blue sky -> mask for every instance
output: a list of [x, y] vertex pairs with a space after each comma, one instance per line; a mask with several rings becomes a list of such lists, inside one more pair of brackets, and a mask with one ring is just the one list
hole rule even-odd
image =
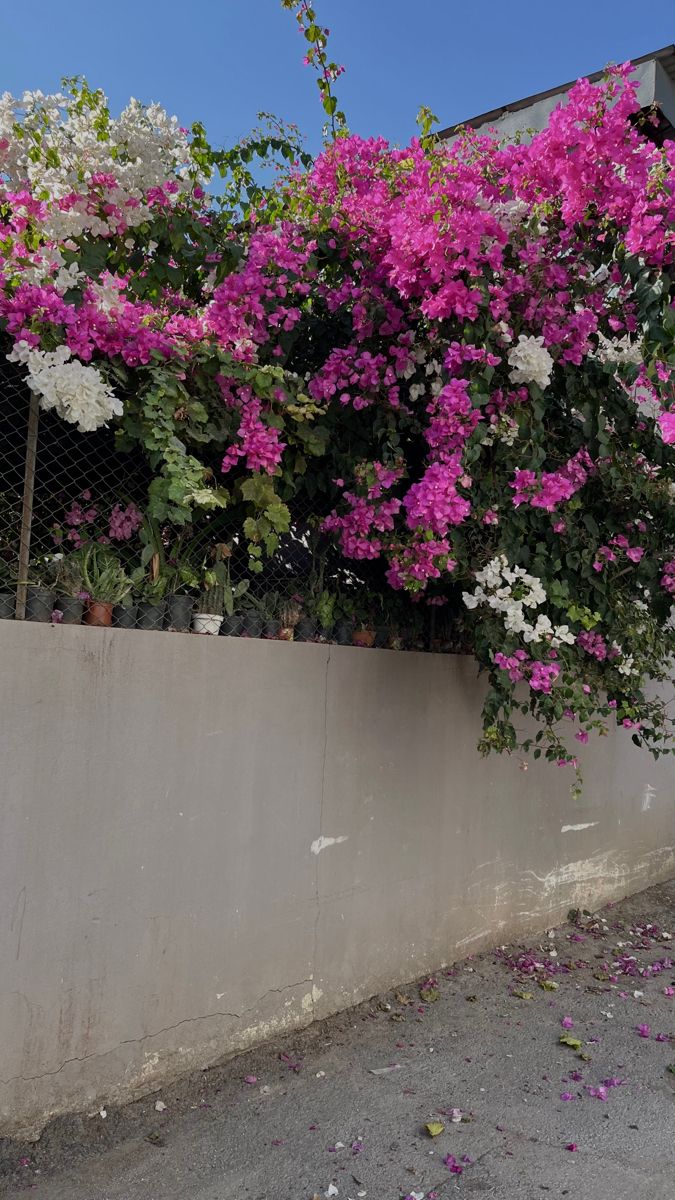
[[[675, 41], [675, 6], [672, 0], [652, 0], [649, 5], [621, 0], [472, 0], [315, 0], [322, 23], [330, 27], [333, 56], [348, 67], [338, 93], [353, 131], [378, 134], [401, 143], [414, 132], [414, 117], [421, 103], [433, 108], [444, 126], [603, 67], [608, 61], [624, 61]], [[130, 96], [161, 102], [185, 124], [201, 118], [214, 144], [229, 144], [254, 126], [258, 109], [270, 110], [302, 127], [312, 151], [319, 146], [322, 114], [312, 73], [302, 65], [303, 43], [291, 14], [281, 10], [278, 0], [120, 0], [109, 6], [95, 0], [34, 0], [29, 4], [4, 4], [0, 50], [0, 90], [55, 89], [62, 74], [82, 74], [106, 91], [115, 110]]]

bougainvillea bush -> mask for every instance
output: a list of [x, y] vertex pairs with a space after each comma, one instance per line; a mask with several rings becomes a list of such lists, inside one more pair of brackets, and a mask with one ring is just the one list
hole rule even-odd
[[[141, 444], [155, 472], [147, 505], [154, 520], [178, 527], [216, 508], [228, 510], [249, 545], [251, 570], [275, 552], [294, 498], [302, 494], [348, 560], [381, 560], [388, 585], [415, 604], [448, 605], [488, 681], [482, 749], [530, 750], [562, 764], [575, 763], [574, 746], [616, 723], [655, 753], [672, 748], [668, 709], [652, 687], [669, 676], [673, 643], [669, 621], [675, 586], [675, 287], [675, 144], [654, 145], [627, 66], [610, 70], [601, 84], [581, 81], [530, 142], [507, 145], [471, 130], [449, 145], [424, 132], [403, 149], [347, 134], [329, 87], [340, 70], [326, 60], [324, 32], [306, 3], [295, 6], [333, 127], [321, 155], [308, 164], [294, 138], [273, 129], [226, 153], [212, 150], [200, 125], [186, 132], [158, 106], [131, 105], [114, 119], [102, 94], [72, 80], [60, 97], [32, 93], [0, 101], [0, 322], [40, 404], [86, 431], [111, 422], [121, 445]], [[248, 165], [253, 155], [276, 155], [283, 168], [272, 188], [258, 188]], [[540, 722], [536, 738], [518, 731], [522, 711]], [[215, 172], [226, 180], [215, 200], [207, 192]]]

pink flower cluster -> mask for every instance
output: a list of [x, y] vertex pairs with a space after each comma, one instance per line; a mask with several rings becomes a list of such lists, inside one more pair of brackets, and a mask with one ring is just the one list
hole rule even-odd
[[517, 507], [524, 502], [552, 513], [562, 503], [568, 500], [583, 487], [593, 468], [593, 463], [587, 451], [582, 448], [559, 470], [554, 472], [544, 472], [538, 479], [535, 472], [530, 470], [517, 470], [513, 481], [509, 486], [514, 489], [513, 504]]
[[241, 387], [233, 404], [240, 409], [241, 415], [237, 433], [238, 441], [232, 443], [227, 449], [222, 462], [222, 470], [225, 474], [236, 465], [239, 459], [243, 458], [248, 469], [252, 471], [263, 471], [272, 475], [279, 466], [286, 443], [281, 440], [279, 430], [262, 419], [263, 403], [257, 398], [249, 387]]
[[604, 638], [598, 633], [584, 630], [578, 634], [576, 640], [578, 645], [588, 654], [600, 662], [604, 661], [608, 655], [608, 648]]
[[663, 565], [663, 574], [660, 581], [662, 588], [670, 594], [675, 596], [675, 559], [666, 561]]
[[123, 541], [129, 540], [137, 531], [143, 523], [143, 515], [131, 501], [123, 510], [119, 503], [115, 505], [110, 514], [109, 521], [108, 535], [112, 540]]
[[532, 691], [550, 694], [553, 685], [560, 674], [561, 668], [557, 662], [544, 663], [539, 660], [531, 660], [525, 651], [518, 649], [511, 655], [505, 655], [502, 651], [494, 653], [494, 662], [502, 670], [507, 672], [511, 681], [517, 682], [526, 678]]

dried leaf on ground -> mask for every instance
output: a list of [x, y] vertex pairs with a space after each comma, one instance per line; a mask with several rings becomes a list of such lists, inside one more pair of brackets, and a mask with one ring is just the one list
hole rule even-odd
[[440, 1122], [430, 1122], [425, 1125], [425, 1128], [430, 1137], [434, 1138], [445, 1132], [445, 1126]]

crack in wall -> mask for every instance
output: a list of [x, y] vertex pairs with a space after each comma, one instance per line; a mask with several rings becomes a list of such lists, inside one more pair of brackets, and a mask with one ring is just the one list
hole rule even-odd
[[239, 1013], [220, 1011], [183, 1019], [173, 1024], [135, 1038], [126, 1039], [111, 1048], [82, 1056], [75, 1056], [64, 1061], [58, 1068], [32, 1076], [16, 1075], [6, 1079], [0, 1079], [0, 1084], [6, 1086], [16, 1082], [31, 1082], [57, 1075], [69, 1065], [105, 1057], [116, 1052], [123, 1046], [143, 1043], [186, 1025], [219, 1017], [241, 1020], [254, 1011], [271, 995], [281, 995], [287, 991], [312, 984], [314, 977], [269, 990], [251, 1006]]

